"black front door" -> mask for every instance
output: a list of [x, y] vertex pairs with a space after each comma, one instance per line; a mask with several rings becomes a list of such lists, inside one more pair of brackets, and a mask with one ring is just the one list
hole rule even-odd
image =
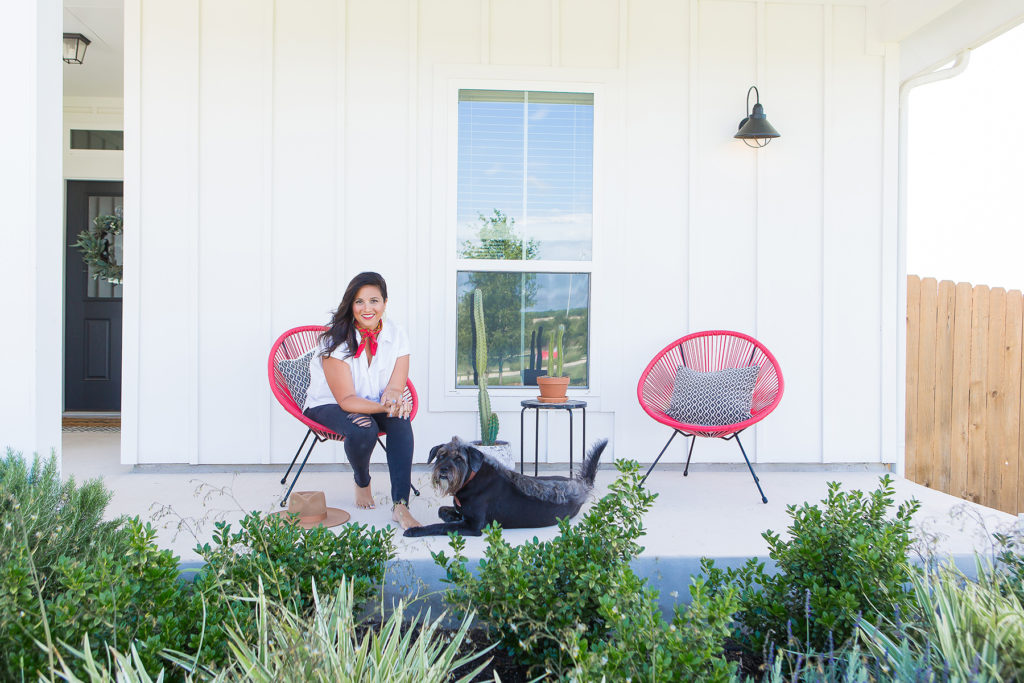
[[[122, 287], [92, 277], [79, 249], [73, 246], [80, 232], [91, 228], [93, 217], [114, 213], [122, 204], [123, 182], [68, 181], [66, 210], [65, 299], [65, 348], [64, 411], [120, 411], [121, 387]], [[119, 237], [115, 249], [120, 264], [121, 245]]]

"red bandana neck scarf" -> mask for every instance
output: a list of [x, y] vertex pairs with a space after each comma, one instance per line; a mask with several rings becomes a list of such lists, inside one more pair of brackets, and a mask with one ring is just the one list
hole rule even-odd
[[361, 336], [361, 340], [354, 357], [360, 357], [365, 348], [369, 347], [370, 356], [376, 356], [377, 352], [378, 342], [377, 338], [382, 328], [382, 321], [378, 323], [375, 329], [371, 330], [359, 327], [357, 329]]

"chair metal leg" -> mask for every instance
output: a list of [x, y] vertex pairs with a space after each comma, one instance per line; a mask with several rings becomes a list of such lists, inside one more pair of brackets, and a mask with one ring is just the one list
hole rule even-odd
[[767, 504], [767, 499], [763, 492], [758, 479], [747, 456], [737, 433], [734, 435], [737, 443], [739, 445], [744, 458], [761, 496], [763, 503]]
[[693, 450], [697, 436], [695, 433], [691, 437], [691, 444], [689, 449], [688, 456], [684, 470], [683, 475], [688, 477], [688, 469], [692, 455]]
[[639, 484], [643, 485], [650, 474], [658, 463], [660, 459], [669, 446], [676, 435], [676, 434], [681, 433], [677, 430], [673, 430], [673, 434], [672, 435], [644, 476]]
[[297, 450], [290, 465], [285, 474], [280, 481], [281, 485], [286, 484], [285, 483], [291, 470], [298, 458], [299, 454], [304, 446], [310, 434], [312, 434], [312, 430], [308, 429], [306, 434], [300, 445]]
[[[309, 448], [292, 481], [285, 495], [280, 503], [280, 507], [286, 507], [288, 499], [312, 451], [319, 439], [316, 436], [310, 444]], [[305, 438], [302, 443], [305, 444]]]
[[[421, 495], [419, 491], [410, 481], [410, 487], [413, 493], [417, 496]], [[378, 434], [377, 441], [379, 445], [387, 452], [386, 446], [381, 440]]]

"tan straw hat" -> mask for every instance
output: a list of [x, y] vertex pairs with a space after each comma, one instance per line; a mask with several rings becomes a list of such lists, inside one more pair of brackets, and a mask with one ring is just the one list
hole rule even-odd
[[283, 516], [287, 519], [295, 519], [290, 515], [298, 515], [297, 524], [307, 530], [317, 526], [333, 527], [347, 522], [350, 518], [350, 514], [343, 510], [326, 506], [325, 495], [323, 491], [295, 491], [290, 496], [287, 511], [279, 511], [270, 514]]

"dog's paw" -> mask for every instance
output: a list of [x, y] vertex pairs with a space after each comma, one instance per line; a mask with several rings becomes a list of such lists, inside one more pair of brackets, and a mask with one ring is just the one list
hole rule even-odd
[[462, 515], [453, 506], [443, 506], [438, 509], [438, 515], [441, 520], [445, 522], [454, 522], [462, 520]]
[[411, 527], [405, 530], [403, 534], [404, 537], [421, 537], [429, 534], [423, 532], [424, 527]]

